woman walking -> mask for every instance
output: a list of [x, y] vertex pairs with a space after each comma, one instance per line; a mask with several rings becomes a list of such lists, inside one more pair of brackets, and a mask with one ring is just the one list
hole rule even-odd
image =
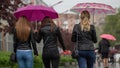
[[78, 49], [79, 53], [79, 57], [77, 59], [79, 67], [80, 68], [93, 68], [94, 67], [95, 59], [94, 47], [94, 43], [98, 42], [97, 41], [96, 33], [95, 29], [93, 25], [90, 25], [90, 15], [88, 11], [84, 10], [81, 14], [80, 19], [81, 17], [81, 22], [80, 23], [75, 25], [73, 29], [72, 35], [71, 39], [73, 43], [74, 42], [78, 43], [78, 45], [76, 45]]
[[[17, 22], [16, 21], [15, 27], [13, 31], [14, 36], [13, 39], [14, 45], [13, 43], [14, 51], [16, 54], [16, 56], [18, 64], [18, 68], [33, 68], [33, 57], [32, 48], [33, 46], [34, 52], [33, 50], [34, 54], [34, 55], [38, 56], [38, 52], [36, 46], [35, 40], [33, 38], [33, 34], [30, 23], [26, 18], [27, 17], [20, 17]], [[32, 46], [31, 45], [32, 42]]]
[[61, 33], [59, 29], [55, 24], [51, 18], [49, 17], [45, 17], [41, 22], [41, 27], [39, 31], [38, 36], [37, 42], [39, 43], [41, 40], [42, 38], [43, 40], [43, 44], [44, 42], [42, 57], [44, 65], [45, 68], [58, 68], [59, 62], [60, 57], [57, 44], [57, 41], [58, 39], [61, 45], [63, 50], [65, 51], [66, 47], [65, 49], [64, 43], [62, 38]]
[[109, 52], [110, 43], [109, 42], [107, 39], [102, 38], [99, 42], [99, 51], [98, 51], [101, 55], [103, 57], [101, 57], [103, 61], [104, 68], [108, 68], [108, 64]]

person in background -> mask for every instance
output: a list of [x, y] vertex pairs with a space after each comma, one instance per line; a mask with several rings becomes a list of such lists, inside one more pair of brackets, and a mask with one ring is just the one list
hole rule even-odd
[[108, 68], [108, 64], [109, 52], [110, 43], [109, 42], [107, 39], [102, 38], [99, 42], [99, 51], [98, 49], [99, 54], [101, 54], [103, 62], [104, 68]]
[[[15, 22], [15, 26], [13, 32], [13, 41], [14, 45], [13, 43], [14, 52], [16, 53], [16, 56], [18, 64], [18, 68], [33, 68], [33, 56], [32, 49], [35, 49], [33, 50], [34, 54], [34, 55], [38, 56], [38, 52], [36, 46], [35, 40], [33, 38], [33, 31], [32, 31], [30, 22], [25, 18], [27, 17], [20, 17], [16, 23]], [[32, 42], [32, 46], [31, 44]]]
[[77, 42], [78, 43], [77, 48], [78, 46], [79, 56], [77, 59], [79, 67], [80, 68], [93, 68], [94, 67], [95, 59], [94, 44], [95, 43], [97, 42], [96, 32], [94, 26], [95, 25], [90, 25], [90, 15], [88, 11], [84, 10], [85, 11], [82, 11], [80, 18], [81, 18], [81, 22], [80, 23], [75, 25], [73, 29], [71, 40], [73, 42]]
[[45, 17], [44, 18], [41, 22], [41, 27], [38, 33], [37, 32], [38, 35], [36, 36], [38, 36], [36, 40], [39, 44], [42, 38], [43, 40], [43, 45], [44, 43], [43, 49], [42, 58], [44, 65], [45, 68], [58, 68], [60, 57], [58, 49], [58, 46], [57, 41], [59, 41], [64, 52], [66, 49], [62, 38], [61, 33], [59, 29], [55, 24], [51, 18], [47, 16]]

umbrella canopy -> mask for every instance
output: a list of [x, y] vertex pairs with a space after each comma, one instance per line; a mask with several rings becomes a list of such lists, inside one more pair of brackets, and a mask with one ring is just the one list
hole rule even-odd
[[30, 5], [20, 8], [18, 8], [14, 13], [14, 15], [17, 19], [22, 16], [24, 16], [30, 21], [40, 21], [46, 16], [48, 16], [53, 19], [58, 18], [58, 15], [56, 11], [51, 7], [49, 7], [41, 5]]
[[81, 11], [86, 10], [90, 12], [90, 13], [94, 13], [101, 14], [102, 13], [107, 14], [111, 14], [115, 13], [115, 9], [113, 8], [112, 7], [112, 6], [106, 4], [98, 3], [79, 3], [75, 5], [71, 10], [77, 12], [83, 12]]
[[117, 39], [112, 35], [110, 34], [103, 34], [99, 36], [102, 38], [104, 38], [109, 40], [113, 40], [113, 41]]
[[107, 14], [108, 15], [109, 14], [110, 15], [115, 13], [116, 12], [114, 8], [112, 8], [112, 6], [106, 4], [98, 3], [79, 3], [75, 5], [71, 10], [72, 11], [80, 13], [85, 10], [87, 10], [87, 11], [91, 13], [89, 14], [93, 14], [93, 24], [94, 22], [94, 14]]

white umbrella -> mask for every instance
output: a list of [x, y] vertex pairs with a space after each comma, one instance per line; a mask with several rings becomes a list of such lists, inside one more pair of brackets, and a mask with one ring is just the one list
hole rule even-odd
[[94, 14], [110, 14], [108, 15], [113, 14], [117, 11], [111, 6], [106, 4], [100, 3], [91, 3], [85, 2], [87, 3], [79, 3], [72, 7], [71, 10], [72, 11], [80, 13], [85, 10], [89, 11], [92, 15], [93, 13], [93, 24], [94, 22]]

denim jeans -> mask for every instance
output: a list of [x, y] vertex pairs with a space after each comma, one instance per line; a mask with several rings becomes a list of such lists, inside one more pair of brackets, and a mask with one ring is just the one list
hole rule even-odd
[[32, 50], [17, 50], [16, 55], [17, 56], [18, 68], [33, 68], [33, 57]]
[[95, 55], [94, 51], [90, 50], [92, 51], [83, 51], [79, 50], [79, 55], [80, 55], [78, 59], [77, 58], [78, 62], [79, 68], [93, 68], [94, 67], [95, 59]]

